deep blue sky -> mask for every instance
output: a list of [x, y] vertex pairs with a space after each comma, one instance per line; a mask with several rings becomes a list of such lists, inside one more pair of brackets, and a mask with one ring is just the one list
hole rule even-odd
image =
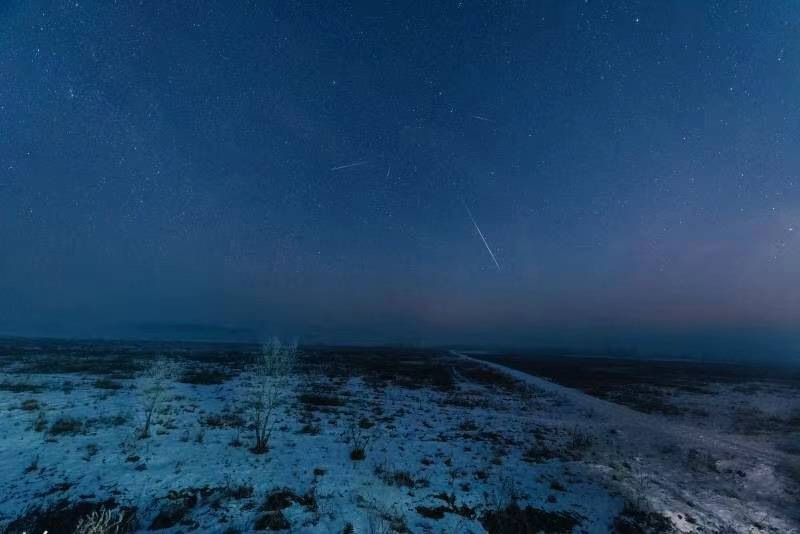
[[[6, 1], [0, 12], [0, 334], [124, 335], [215, 326], [311, 339], [627, 346], [667, 343], [677, 351], [699, 350], [704, 340], [797, 354], [800, 317], [800, 5], [796, 2], [621, 2], [583, 1], [443, 2], [77, 2]], [[464, 207], [468, 207], [500, 265], [499, 271]]]

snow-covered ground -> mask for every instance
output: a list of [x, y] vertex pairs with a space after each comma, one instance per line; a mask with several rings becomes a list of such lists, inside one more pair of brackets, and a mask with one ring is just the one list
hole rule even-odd
[[[0, 529], [20, 530], [23, 517], [80, 503], [101, 503], [135, 517], [136, 531], [248, 532], [257, 529], [290, 529], [294, 532], [437, 532], [532, 531], [606, 532], [648, 524], [656, 530], [659, 516], [669, 517], [673, 529], [684, 531], [797, 532], [797, 481], [780, 470], [796, 457], [758, 441], [639, 412], [515, 371], [483, 363], [455, 353], [433, 358], [453, 380], [437, 386], [416, 375], [402, 380], [318, 364], [294, 372], [285, 387], [266, 454], [254, 454], [251, 397], [252, 368], [176, 359], [173, 378], [204, 372], [222, 372], [221, 383], [207, 385], [169, 381], [156, 409], [149, 438], [141, 438], [147, 383], [139, 374], [26, 373], [24, 364], [8, 364], [0, 371]], [[366, 441], [364, 460], [352, 460], [353, 438]]]
[[[749, 386], [710, 384], [702, 404], [704, 415], [695, 419], [683, 412], [676, 416], [646, 414], [519, 371], [483, 362], [566, 402], [587, 414], [585, 421], [595, 434], [613, 433], [617, 457], [635, 466], [622, 475], [623, 486], [647, 497], [651, 507], [671, 518], [674, 529], [681, 531], [782, 532], [798, 532], [800, 517], [800, 457], [800, 428], [788, 428], [800, 411], [800, 390], [756, 383]], [[752, 434], [738, 429], [732, 413], [752, 413], [760, 407], [768, 411], [757, 419], [766, 426], [770, 417], [786, 426], [780, 434]], [[670, 400], [678, 403], [698, 404], [697, 396], [685, 391], [670, 391]]]

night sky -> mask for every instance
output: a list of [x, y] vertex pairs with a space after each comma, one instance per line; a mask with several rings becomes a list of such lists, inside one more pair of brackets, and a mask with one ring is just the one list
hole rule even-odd
[[277, 334], [315, 341], [550, 345], [695, 354], [728, 351], [798, 356], [800, 315], [800, 6], [797, 2], [457, 1], [436, 2], [90, 1], [55, 2], [8, 0], [0, 9], [0, 333], [24, 335], [242, 337]]

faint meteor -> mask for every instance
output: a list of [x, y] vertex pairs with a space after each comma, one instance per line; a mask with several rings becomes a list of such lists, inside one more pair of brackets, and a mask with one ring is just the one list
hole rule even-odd
[[483, 121], [488, 122], [496, 122], [491, 119], [478, 115], [471, 115], [472, 118]]
[[502, 272], [501, 268], [496, 258], [482, 232], [476, 222], [471, 212], [466, 203], [462, 201], [471, 221], [473, 224], [491, 257], [498, 270], [498, 272]]
[[353, 163], [337, 166], [334, 167], [329, 170], [333, 171], [336, 171], [348, 168], [356, 167], [364, 165], [368, 163], [368, 160], [363, 160], [365, 161], [361, 161]]

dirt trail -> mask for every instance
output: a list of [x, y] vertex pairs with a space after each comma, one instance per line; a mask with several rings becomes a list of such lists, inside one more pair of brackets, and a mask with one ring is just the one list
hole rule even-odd
[[[454, 356], [494, 368], [574, 406], [579, 412], [578, 421], [564, 422], [593, 428], [598, 435], [609, 435], [612, 431], [628, 460], [638, 465], [639, 474], [626, 477], [625, 484], [644, 492], [640, 485], [646, 480], [648, 497], [655, 506], [672, 517], [681, 532], [694, 531], [695, 525], [684, 522], [687, 510], [707, 529], [712, 531], [753, 532], [754, 518], [758, 518], [774, 532], [798, 532], [796, 511], [775, 475], [788, 455], [780, 451], [758, 445], [741, 436], [722, 435], [715, 431], [672, 421], [662, 416], [646, 414], [524, 372], [452, 350]], [[723, 462], [729, 475], [712, 468], [706, 472], [696, 472], [684, 452], [670, 456], [665, 450], [684, 451], [692, 448]]]
[[776, 450], [766, 450], [743, 437], [723, 435], [709, 429], [705, 429], [669, 420], [663, 417], [639, 412], [626, 406], [589, 395], [579, 390], [567, 387], [531, 374], [452, 350], [451, 354], [470, 361], [486, 365], [506, 373], [546, 393], [557, 396], [569, 402], [577, 408], [591, 411], [595, 417], [591, 424], [632, 431], [641, 438], [648, 437], [655, 438], [664, 446], [664, 435], [673, 438], [683, 445], [694, 445], [722, 455], [726, 453], [738, 456], [755, 456], [763, 463], [775, 466], [787, 458], [786, 454]]

